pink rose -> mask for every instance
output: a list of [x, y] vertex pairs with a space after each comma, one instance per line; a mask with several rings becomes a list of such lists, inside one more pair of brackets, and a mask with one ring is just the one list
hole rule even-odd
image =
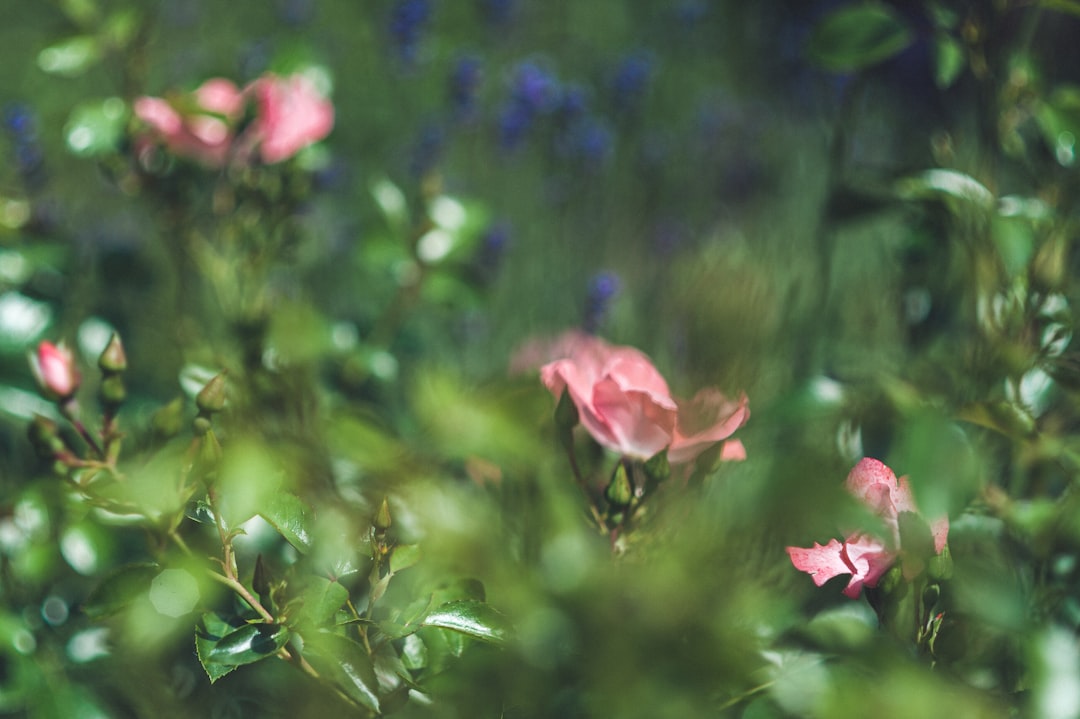
[[216, 78], [207, 81], [192, 93], [172, 101], [154, 97], [139, 97], [133, 104], [134, 113], [173, 154], [192, 159], [208, 167], [221, 167], [227, 160], [233, 138], [233, 125], [242, 113], [244, 104], [243, 94], [227, 79]]
[[268, 74], [254, 81], [248, 89], [255, 94], [258, 105], [258, 113], [251, 130], [251, 139], [259, 144], [260, 155], [265, 163], [272, 164], [288, 159], [307, 146], [322, 139], [328, 135], [334, 125], [334, 109], [332, 103], [321, 94], [310, 79], [301, 74], [282, 77]]
[[[749, 419], [748, 397], [743, 393], [737, 401], [729, 399], [717, 389], [711, 387], [700, 390], [689, 402], [678, 401], [678, 415], [675, 431], [668, 453], [669, 462], [676, 464], [692, 461], [702, 452], [716, 443], [729, 437]], [[723, 445], [721, 459], [745, 459], [745, 450], [739, 440], [730, 440]]]
[[54, 345], [46, 340], [38, 345], [36, 353], [30, 355], [29, 359], [32, 372], [39, 384], [46, 393], [60, 399], [65, 399], [73, 395], [78, 388], [81, 378], [72, 353], [64, 344]]
[[[786, 547], [794, 567], [809, 574], [818, 587], [837, 575], [850, 574], [851, 578], [843, 593], [852, 598], [858, 598], [863, 586], [874, 587], [880, 578], [892, 565], [902, 549], [899, 527], [900, 512], [918, 513], [906, 475], [898, 480], [892, 470], [878, 460], [864, 457], [849, 474], [845, 486], [850, 492], [883, 519], [891, 535], [887, 543], [862, 532], [851, 533], [842, 543], [834, 539], [824, 546], [815, 543], [812, 548]], [[949, 528], [947, 516], [942, 516], [929, 523], [936, 554], [945, 548]]]
[[[566, 391], [578, 410], [581, 423], [600, 444], [627, 457], [646, 459], [667, 448], [669, 461], [674, 464], [689, 462], [707, 448], [729, 437], [749, 416], [745, 395], [736, 402], [729, 401], [715, 388], [703, 390], [689, 402], [682, 402], [672, 397], [665, 381], [646, 355], [631, 347], [611, 345], [603, 340], [579, 331], [570, 331], [546, 345], [530, 345], [527, 353], [533, 360], [542, 357], [552, 360], [541, 367], [541, 380], [557, 399]], [[740, 442], [734, 441], [722, 448], [722, 458], [745, 459], [745, 449]]]

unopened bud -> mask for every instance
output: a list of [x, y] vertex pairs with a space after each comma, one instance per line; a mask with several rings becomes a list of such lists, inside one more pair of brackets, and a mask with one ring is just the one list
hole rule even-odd
[[569, 391], [564, 390], [556, 407], [554, 419], [557, 428], [561, 430], [568, 431], [574, 428], [579, 422], [579, 412], [570, 395]]
[[193, 432], [196, 437], [201, 437], [211, 430], [212, 424], [210, 420], [202, 416], [197, 416], [193, 421]]
[[620, 509], [627, 507], [631, 503], [633, 496], [633, 490], [625, 464], [621, 461], [616, 468], [610, 483], [605, 491], [605, 497], [609, 503], [615, 508]]
[[110, 374], [103, 379], [99, 389], [100, 396], [104, 403], [115, 406], [121, 404], [126, 398], [126, 389], [121, 374]]
[[658, 483], [667, 479], [671, 473], [671, 469], [667, 454], [667, 450], [663, 450], [646, 461], [644, 465], [645, 473], [650, 481]]
[[196, 396], [196, 404], [200, 412], [208, 414], [219, 412], [224, 408], [226, 396], [225, 372], [221, 372], [210, 380]]
[[111, 337], [109, 342], [99, 358], [98, 363], [100, 369], [106, 373], [119, 373], [124, 372], [127, 368], [127, 362], [126, 355], [118, 335], [114, 333]]
[[392, 522], [391, 517], [390, 510], [387, 499], [384, 498], [374, 521], [374, 526], [377, 530], [386, 531], [390, 527]]
[[200, 440], [198, 459], [198, 466], [203, 474], [203, 478], [209, 483], [216, 476], [217, 468], [221, 461], [223, 453], [221, 446], [216, 438], [215, 433], [211, 430], [203, 435]]
[[44, 340], [38, 346], [36, 353], [31, 354], [29, 359], [32, 372], [43, 390], [52, 399], [64, 400], [74, 395], [78, 388], [81, 380], [72, 352], [62, 343], [56, 345]]

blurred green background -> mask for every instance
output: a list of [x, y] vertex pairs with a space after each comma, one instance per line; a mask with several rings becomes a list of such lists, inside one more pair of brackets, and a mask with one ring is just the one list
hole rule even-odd
[[[0, 571], [0, 713], [32, 717], [349, 716], [339, 698], [279, 661], [244, 667], [211, 686], [192, 652], [193, 614], [166, 620], [145, 602], [117, 618], [94, 622], [79, 609], [108, 572], [129, 561], [182, 562], [137, 528], [97, 516], [69, 496], [25, 440], [27, 421], [52, 407], [37, 397], [25, 354], [41, 339], [67, 338], [90, 366], [113, 329], [122, 335], [129, 359], [126, 464], [152, 505], [158, 473], [181, 453], [187, 439], [172, 440], [154, 465], [153, 412], [225, 368], [251, 385], [222, 440], [243, 486], [277, 471], [316, 508], [330, 544], [358, 541], [386, 496], [402, 543], [419, 542], [424, 558], [386, 596], [399, 606], [448, 577], [475, 577], [515, 631], [507, 647], [470, 644], [442, 666], [433, 657], [402, 716], [495, 717], [1080, 716], [1077, 478], [1077, 364], [1071, 350], [1078, 184], [1072, 149], [1080, 129], [1080, 5], [1062, 0], [857, 3], [797, 1], [272, 0], [73, 1], [8, 3], [0, 29]], [[646, 351], [680, 397], [707, 385], [750, 396], [746, 462], [721, 465], [699, 486], [666, 485], [618, 555], [587, 525], [551, 420], [553, 402], [533, 373], [508, 373], [517, 346], [573, 326]], [[314, 67], [329, 84], [337, 118], [331, 137], [282, 173], [284, 185], [230, 215], [216, 208], [209, 174], [180, 166], [156, 177], [133, 166], [133, 99], [190, 90], [212, 76], [244, 84], [265, 72]], [[783, 547], [824, 542], [861, 521], [841, 483], [862, 455], [878, 457], [911, 480], [926, 516], [949, 512], [954, 573], [941, 587], [944, 624], [932, 657], [894, 633], [866, 599], [847, 600], [835, 581], [820, 589], [790, 565]], [[272, 296], [253, 362], [250, 338], [186, 267], [189, 236], [266, 230], [277, 222], [293, 241], [264, 278]], [[251, 535], [246, 560], [297, 561], [280, 537]], [[416, 244], [434, 224], [454, 228], [446, 247]], [[594, 450], [587, 460], [599, 476], [606, 459]]]

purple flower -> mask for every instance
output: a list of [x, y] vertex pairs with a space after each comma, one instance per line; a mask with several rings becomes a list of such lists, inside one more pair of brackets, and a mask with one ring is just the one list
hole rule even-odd
[[618, 295], [621, 285], [618, 275], [610, 271], [603, 271], [591, 277], [585, 303], [585, 310], [582, 325], [583, 329], [590, 334], [594, 334], [598, 331], [605, 320], [609, 311], [612, 300]]
[[637, 52], [623, 58], [616, 69], [611, 85], [615, 106], [621, 110], [630, 110], [639, 105], [643, 95], [655, 71], [655, 63], [651, 55], [645, 52]]
[[456, 115], [460, 118], [469, 118], [475, 115], [477, 98], [483, 79], [483, 65], [479, 58], [467, 54], [458, 59], [451, 73], [449, 81], [449, 97], [450, 103]]
[[410, 63], [415, 61], [420, 41], [424, 30], [430, 19], [431, 11], [430, 0], [397, 0], [391, 10], [389, 25], [389, 33], [400, 57], [404, 61]]

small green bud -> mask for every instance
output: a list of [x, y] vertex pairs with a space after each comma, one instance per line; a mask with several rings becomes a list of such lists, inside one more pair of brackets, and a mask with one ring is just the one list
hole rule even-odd
[[574, 428], [579, 422], [579, 412], [568, 391], [564, 390], [556, 407], [554, 416], [556, 427], [561, 430], [568, 431]]
[[197, 416], [193, 421], [193, 432], [196, 437], [201, 437], [211, 430], [212, 424], [210, 420], [202, 416]]
[[209, 483], [215, 475], [223, 454], [222, 449], [213, 431], [209, 430], [201, 437], [198, 458], [198, 465], [203, 474], [205, 480]]
[[659, 483], [667, 479], [671, 473], [671, 469], [667, 454], [667, 450], [665, 449], [650, 458], [645, 462], [644, 467], [646, 475], [651, 482]]
[[386, 531], [390, 527], [392, 522], [389, 505], [387, 500], [385, 497], [374, 520], [374, 526], [377, 530]]
[[611, 481], [605, 491], [605, 497], [610, 504], [615, 508], [620, 509], [627, 507], [631, 503], [633, 496], [633, 490], [625, 464], [621, 461], [616, 467]]
[[114, 405], [120, 405], [126, 398], [126, 389], [124, 384], [122, 375], [118, 374], [109, 374], [103, 379], [99, 389], [100, 397], [105, 404]]
[[98, 363], [101, 370], [106, 373], [123, 373], [127, 368], [127, 362], [126, 355], [118, 335], [113, 333], [109, 342], [99, 358]]
[[951, 578], [953, 574], [953, 563], [948, 545], [945, 545], [941, 553], [932, 557], [928, 561], [928, 573], [931, 578], [937, 580], [947, 580]]
[[156, 410], [151, 417], [151, 425], [155, 433], [166, 438], [173, 437], [181, 431], [183, 424], [183, 411], [184, 403], [182, 397], [178, 397]]
[[224, 408], [226, 396], [225, 372], [223, 371], [211, 379], [196, 396], [196, 404], [200, 412], [208, 414], [219, 412]]

